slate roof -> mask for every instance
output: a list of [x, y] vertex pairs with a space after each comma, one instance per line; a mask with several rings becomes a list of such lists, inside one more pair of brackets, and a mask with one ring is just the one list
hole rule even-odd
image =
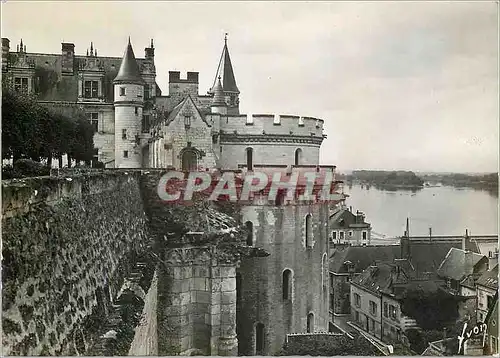
[[[51, 82], [46, 84], [46, 88], [41, 88], [38, 95], [40, 101], [53, 101], [76, 102], [78, 98], [78, 77], [76, 73], [84, 72], [84, 68], [86, 63], [94, 58], [88, 56], [75, 54], [74, 59], [74, 67], [75, 75], [70, 76], [62, 74], [62, 62], [63, 58], [62, 54], [56, 54], [34, 53], [26, 52], [26, 59], [34, 65], [36, 82], [45, 76], [52, 77]], [[106, 104], [113, 104], [114, 100], [114, 90], [113, 81], [116, 77], [123, 57], [107, 57], [95, 56], [97, 65], [104, 74], [103, 83], [103, 94]], [[20, 53], [10, 51], [8, 55], [9, 72], [16, 67]], [[146, 71], [145, 64], [151, 61], [142, 58], [135, 58], [141, 73]], [[159, 96], [162, 92], [156, 83], [156, 92]]]
[[481, 275], [477, 281], [477, 285], [480, 285], [497, 290], [498, 288], [498, 267], [499, 269], [498, 263], [493, 269], [485, 272]]
[[337, 229], [353, 227], [366, 227], [366, 228], [370, 227], [370, 224], [365, 222], [363, 217], [362, 221], [358, 219], [356, 215], [350, 211], [346, 209], [341, 209], [330, 216], [329, 223], [331, 229]]
[[114, 83], [132, 83], [143, 84], [144, 82], [141, 76], [138, 64], [137, 63], [129, 37], [129, 41], [122, 60], [121, 63], [120, 68], [116, 77], [114, 80]]
[[431, 272], [436, 272], [444, 259], [451, 248], [460, 248], [461, 244], [460, 240], [439, 242], [441, 241], [433, 240], [435, 241], [411, 241], [410, 246], [411, 261], [415, 269], [418, 273]]
[[210, 91], [212, 93], [214, 92], [217, 82], [218, 78], [221, 77], [222, 85], [224, 92], [229, 92], [240, 93], [236, 83], [233, 69], [227, 45], [227, 40], [225, 43], [220, 61], [218, 67], [215, 79], [212, 87]]
[[[379, 246], [350, 246], [343, 249], [338, 249], [334, 251], [330, 258], [330, 271], [339, 274], [348, 273], [347, 268], [343, 263], [349, 261], [355, 264], [355, 271], [357, 274], [376, 262], [391, 262], [395, 259], [401, 259], [401, 245], [381, 245]], [[410, 240], [411, 263], [416, 275], [420, 277], [425, 273], [435, 273], [451, 248], [461, 247], [460, 240], [442, 242], [438, 241], [416, 241]]]
[[359, 273], [375, 262], [390, 261], [400, 257], [400, 245], [385, 245], [383, 246], [350, 246], [342, 250], [337, 250], [330, 256], [330, 271], [337, 273], [348, 273], [347, 268], [344, 264], [347, 260], [355, 264], [355, 272]]
[[469, 251], [467, 252], [463, 250], [455, 248], [451, 248], [445, 258], [442, 262], [437, 271], [438, 275], [442, 277], [449, 278], [455, 280], [461, 281], [468, 276], [474, 273], [474, 267], [479, 261], [483, 259], [487, 259], [485, 256], [475, 253]]
[[407, 289], [421, 289], [427, 292], [436, 292], [439, 288], [438, 283], [430, 277], [423, 279], [416, 279], [413, 267], [409, 261], [405, 260], [401, 260], [393, 263], [381, 263], [376, 266], [370, 266], [358, 276], [354, 278], [352, 282], [375, 294], [390, 294], [396, 299], [401, 298], [404, 293]]
[[221, 83], [220, 77], [219, 77], [215, 86], [214, 91], [214, 95], [212, 103], [213, 106], [225, 106], [226, 104], [224, 97], [224, 92]]

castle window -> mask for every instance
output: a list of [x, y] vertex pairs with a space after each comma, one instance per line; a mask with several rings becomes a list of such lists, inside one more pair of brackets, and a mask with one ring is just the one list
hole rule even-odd
[[127, 131], [126, 129], [122, 129], [122, 139], [127, 139]]
[[367, 240], [367, 233], [368, 232], [364, 231], [362, 233], [362, 238], [363, 240]]
[[346, 234], [342, 231], [341, 230], [339, 234], [340, 236], [340, 240], [344, 240], [344, 235]]
[[353, 231], [349, 231], [348, 235], [349, 233], [349, 237], [352, 237], [353, 235]]
[[93, 81], [87, 80], [89, 81], [84, 81], [84, 97], [87, 98], [97, 98], [98, 96], [98, 81]]
[[311, 214], [307, 214], [305, 218], [305, 235], [306, 247], [311, 247], [312, 243], [312, 216]]
[[295, 155], [295, 160], [294, 164], [296, 165], [300, 165], [302, 160], [302, 151], [299, 147], [297, 150], [296, 148]]
[[144, 89], [144, 99], [146, 100], [150, 98], [150, 86], [149, 84], [145, 84]]
[[250, 172], [251, 171], [253, 170], [253, 149], [251, 148], [247, 148], [246, 150], [246, 154], [247, 168]]
[[120, 96], [125, 96], [126, 91], [125, 93], [125, 87], [120, 87]]
[[212, 142], [213, 144], [217, 144], [218, 140], [218, 136], [219, 135], [216, 134], [212, 135]]
[[191, 117], [189, 116], [184, 116], [184, 121], [185, 127], [190, 127], [191, 125]]
[[128, 151], [124, 151], [123, 154], [123, 156], [124, 158], [128, 158]]
[[18, 78], [18, 77], [14, 79], [14, 88], [16, 92], [20, 92], [27, 93], [28, 91], [28, 78]]
[[369, 308], [370, 312], [372, 315], [376, 315], [377, 313], [377, 304], [373, 301], [369, 301]]
[[245, 223], [247, 231], [247, 235], [246, 244], [249, 246], [253, 246], [253, 224], [250, 220]]
[[139, 107], [135, 107], [135, 115], [138, 115], [139, 113]]
[[309, 313], [307, 317], [307, 333], [311, 333], [314, 332], [314, 315], [313, 313]]
[[98, 118], [99, 116], [97, 112], [93, 112], [91, 113], [87, 113], [87, 118], [90, 122], [94, 130], [94, 132], [98, 132]]
[[283, 271], [282, 278], [282, 288], [283, 300], [290, 300], [292, 297], [292, 274], [291, 270], [287, 269]]
[[142, 124], [142, 131], [143, 133], [147, 133], [149, 131], [150, 123], [150, 116], [148, 115], [143, 115]]
[[255, 328], [256, 344], [256, 355], [263, 355], [264, 353], [264, 325], [261, 323], [257, 323]]
[[337, 232], [336, 231], [332, 231], [332, 240], [336, 240], [337, 238]]

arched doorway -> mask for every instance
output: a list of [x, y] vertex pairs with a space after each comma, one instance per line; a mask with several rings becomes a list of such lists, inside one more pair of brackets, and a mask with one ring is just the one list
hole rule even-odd
[[182, 154], [182, 171], [193, 171], [197, 169], [198, 167], [198, 162], [197, 153], [193, 150], [185, 150]]
[[264, 325], [261, 323], [257, 323], [255, 327], [255, 345], [256, 349], [255, 351], [255, 355], [264, 355]]

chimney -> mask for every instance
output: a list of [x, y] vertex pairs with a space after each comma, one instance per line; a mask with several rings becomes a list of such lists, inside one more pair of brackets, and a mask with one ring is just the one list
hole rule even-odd
[[[488, 270], [491, 271], [499, 262], [499, 253], [498, 251], [492, 252], [490, 250], [488, 257]], [[495, 249], [498, 250], [498, 248]]]
[[198, 84], [199, 82], [199, 72], [187, 72], [187, 81]]
[[8, 56], [10, 51], [10, 40], [7, 38], [2, 38], [2, 71], [6, 71], [7, 67]]
[[467, 241], [469, 240], [468, 229], [466, 229], [465, 234], [466, 235], [462, 238], [462, 242], [461, 249], [465, 251], [467, 247]]
[[153, 39], [151, 39], [151, 42], [150, 47], [146, 47], [145, 50], [145, 59], [148, 60], [153, 60], [154, 58], [154, 48]]
[[63, 74], [68, 74], [72, 75], [74, 70], [74, 51], [75, 45], [72, 43], [62, 43], [62, 60], [61, 65]]

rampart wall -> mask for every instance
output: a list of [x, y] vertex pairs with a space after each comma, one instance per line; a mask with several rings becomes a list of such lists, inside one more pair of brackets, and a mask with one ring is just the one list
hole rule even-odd
[[[136, 277], [139, 287], [135, 291], [147, 291], [149, 283], [143, 281], [146, 264], [137, 266], [143, 251], [149, 244], [148, 232], [138, 184], [138, 173], [113, 172], [57, 178], [43, 177], [2, 182], [2, 223], [3, 259], [2, 264], [3, 354], [8, 355], [62, 355], [88, 354], [99, 346], [105, 350], [109, 348], [99, 338], [114, 327], [108, 325], [106, 318], [113, 315], [111, 302], [123, 294], [122, 285], [132, 276]], [[118, 337], [116, 342], [132, 340], [134, 328], [130, 327], [132, 337]], [[141, 309], [140, 305], [127, 306], [129, 302], [122, 302], [133, 311]], [[117, 322], [123, 322], [120, 315]]]

